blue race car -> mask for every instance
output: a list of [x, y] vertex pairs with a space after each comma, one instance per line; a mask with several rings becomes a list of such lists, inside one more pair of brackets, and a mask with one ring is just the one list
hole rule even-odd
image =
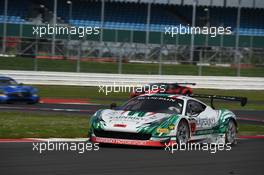
[[22, 102], [26, 102], [29, 104], [34, 104], [39, 102], [38, 90], [36, 88], [29, 86], [25, 86], [22, 84], [18, 84], [14, 79], [7, 77], [0, 76], [0, 103], [5, 103]]

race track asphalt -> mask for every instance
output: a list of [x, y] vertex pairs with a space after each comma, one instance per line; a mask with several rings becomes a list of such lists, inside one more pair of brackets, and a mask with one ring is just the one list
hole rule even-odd
[[[25, 175], [36, 174], [44, 175], [51, 174], [67, 174], [71, 175], [75, 174], [82, 175], [123, 175], [127, 174], [132, 175], [165, 175], [198, 174], [228, 175], [232, 174], [237, 175], [243, 174], [248, 175], [264, 175], [264, 139], [241, 139], [235, 147], [230, 151], [219, 151], [214, 154], [209, 151], [177, 151], [172, 154], [162, 148], [158, 149], [137, 147], [112, 146], [100, 147], [100, 151], [88, 151], [82, 154], [72, 151], [46, 151], [41, 154], [32, 150], [32, 143], [0, 143], [0, 175], [13, 175], [21, 174]], [[20, 104], [7, 105], [1, 104], [0, 111], [28, 111], [41, 112], [70, 113], [84, 115], [90, 115], [100, 108], [104, 108], [109, 106], [95, 105], [45, 104], [30, 105]], [[264, 117], [264, 111], [251, 111], [239, 110], [234, 112], [241, 118], [257, 119], [263, 121]], [[248, 120], [242, 120], [239, 122], [244, 122]], [[263, 124], [263, 122], [257, 122], [258, 123]]]
[[255, 139], [253, 140], [239, 140], [239, 143], [229, 151], [219, 151], [213, 154], [208, 151], [178, 151], [172, 154], [162, 148], [160, 149], [153, 149], [137, 147], [100, 147], [99, 151], [92, 151], [81, 154], [76, 152], [64, 151], [59, 152], [53, 151], [40, 154], [36, 151], [32, 151], [32, 143], [0, 143], [0, 175], [15, 175], [19, 174], [28, 175], [34, 174], [43, 175], [51, 174], [76, 175], [127, 175], [125, 174], [134, 175], [182, 175], [192, 175], [196, 174], [201, 175], [243, 175], [264, 175], [264, 139]]
[[[98, 109], [106, 108], [110, 108], [109, 107], [108, 105], [103, 105], [93, 104], [89, 105], [73, 104], [39, 104], [31, 105], [25, 104], [21, 103], [23, 104], [1, 104], [0, 106], [0, 110], [3, 111], [19, 111], [36, 112], [40, 113], [43, 112], [48, 113], [46, 112], [55, 113], [64, 113], [78, 115], [91, 115], [95, 113]], [[238, 119], [241, 123], [258, 124], [264, 124], [264, 111], [258, 110], [260, 111], [252, 110], [233, 110], [233, 112], [237, 115]]]

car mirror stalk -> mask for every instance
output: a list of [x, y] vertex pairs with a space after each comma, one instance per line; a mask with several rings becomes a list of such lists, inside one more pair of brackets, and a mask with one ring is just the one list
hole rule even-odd
[[110, 109], [113, 109], [117, 107], [117, 104], [115, 103], [111, 103], [110, 105]]

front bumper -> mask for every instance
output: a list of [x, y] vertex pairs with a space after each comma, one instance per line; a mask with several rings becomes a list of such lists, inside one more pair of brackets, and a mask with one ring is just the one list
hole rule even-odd
[[0, 103], [16, 102], [24, 102], [35, 103], [39, 102], [39, 96], [35, 95], [34, 95], [27, 97], [11, 97], [7, 95], [1, 95], [0, 98]]
[[170, 140], [166, 142], [158, 140], [133, 140], [127, 139], [109, 138], [103, 137], [91, 136], [90, 139], [91, 142], [98, 143], [105, 143], [109, 144], [126, 145], [141, 146], [158, 147], [164, 147], [168, 145], [171, 145], [176, 143], [176, 141]]

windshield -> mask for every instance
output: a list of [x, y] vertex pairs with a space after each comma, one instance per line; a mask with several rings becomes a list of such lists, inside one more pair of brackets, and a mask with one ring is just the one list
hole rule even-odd
[[17, 85], [17, 82], [11, 79], [0, 79], [0, 86], [4, 86]]
[[124, 110], [133, 111], [152, 112], [163, 113], [173, 114], [175, 113], [180, 114], [182, 113], [183, 105], [183, 100], [174, 98], [158, 96], [140, 96], [129, 101], [118, 109]]

